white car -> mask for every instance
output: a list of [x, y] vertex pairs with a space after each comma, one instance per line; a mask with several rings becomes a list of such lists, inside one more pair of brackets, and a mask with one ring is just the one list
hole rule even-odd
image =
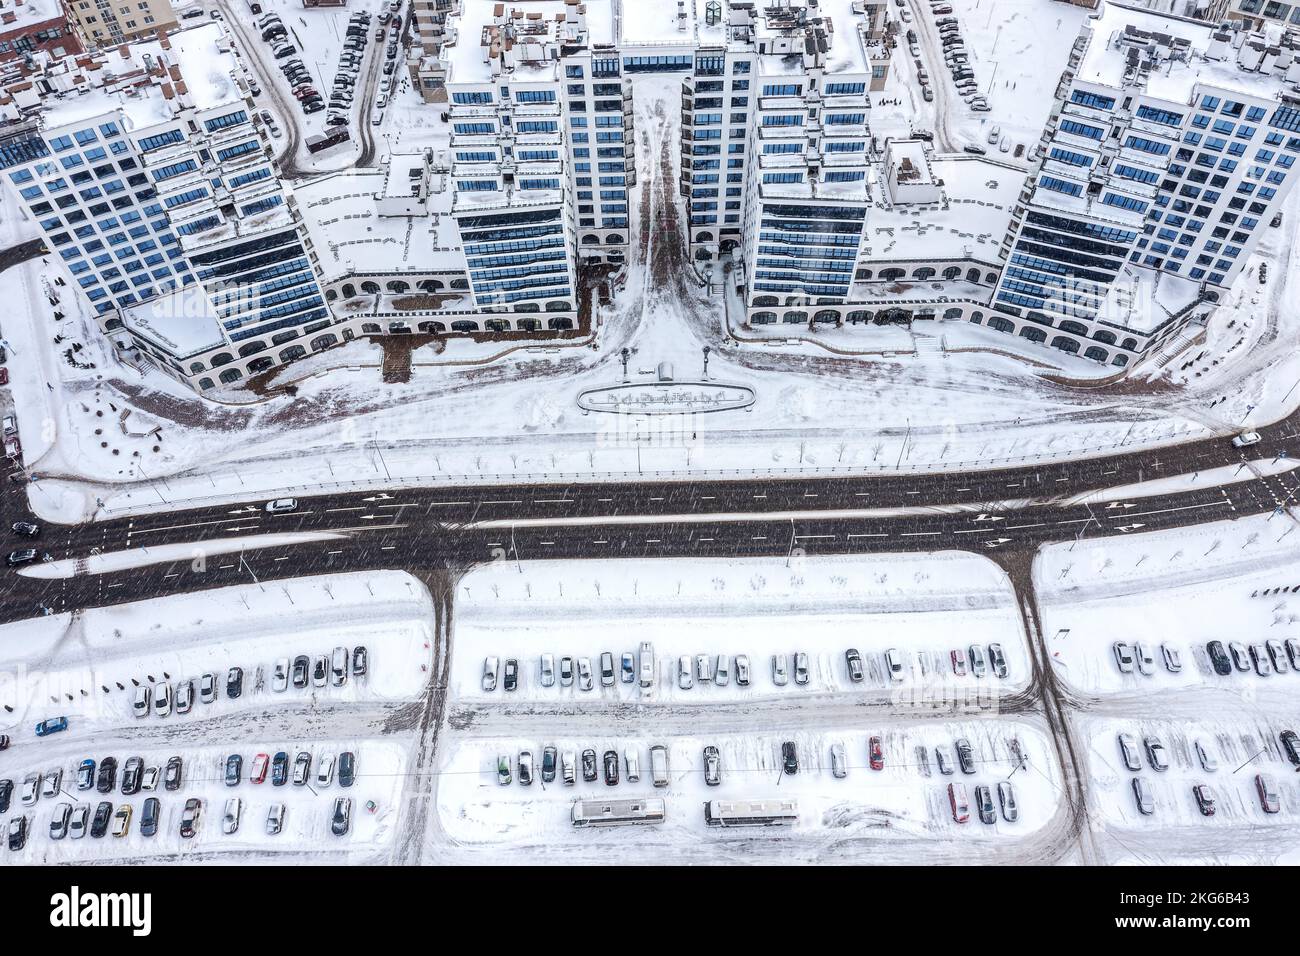
[[57, 796], [61, 789], [63, 773], [62, 767], [48, 772], [44, 776], [42, 782], [42, 797], [51, 798]]
[[708, 654], [701, 654], [696, 657], [696, 679], [700, 684], [712, 682], [712, 662]]
[[170, 715], [172, 702], [170, 685], [166, 683], [158, 683], [154, 692], [153, 710], [154, 714], [160, 718], [164, 718]]
[[591, 691], [594, 685], [591, 664], [589, 658], [583, 657], [578, 659], [578, 684], [581, 691]]
[[228, 835], [236, 833], [239, 827], [242, 810], [242, 800], [237, 797], [231, 797], [226, 802], [222, 825], [223, 833]]
[[177, 681], [175, 689], [175, 709], [178, 714], [185, 714], [191, 711], [194, 698], [194, 688], [193, 681], [189, 679]]
[[1167, 644], [1161, 644], [1161, 650], [1164, 663], [1167, 670], [1171, 673], [1180, 673], [1182, 668], [1181, 653], [1176, 649]]
[[1140, 642], [1134, 644], [1134, 649], [1137, 667], [1140, 673], [1145, 676], [1150, 676], [1154, 674], [1155, 664], [1154, 656], [1148, 646]]
[[273, 691], [278, 692], [282, 692], [287, 689], [289, 677], [290, 662], [288, 658], [281, 658], [276, 661], [273, 668], [272, 687]]
[[786, 686], [788, 679], [788, 668], [787, 659], [785, 654], [778, 653], [772, 656], [772, 667], [773, 681], [776, 686]]
[[280, 833], [282, 829], [285, 815], [285, 805], [282, 803], [274, 803], [269, 809], [266, 824], [266, 831], [268, 835], [274, 835]]
[[136, 718], [147, 717], [150, 711], [151, 691], [149, 685], [140, 685], [136, 690], [133, 702], [133, 712]]
[[1205, 772], [1210, 773], [1216, 772], [1218, 768], [1217, 760], [1206, 744], [1202, 740], [1197, 740], [1194, 746], [1200, 764]]
[[1125, 674], [1132, 673], [1134, 669], [1134, 656], [1131, 648], [1125, 642], [1117, 641], [1113, 643], [1112, 647], [1117, 666], [1120, 672]]
[[41, 778], [39, 774], [30, 774], [24, 780], [20, 794], [21, 804], [28, 806], [34, 805], [39, 798]]
[[295, 498], [282, 498], [269, 501], [264, 508], [267, 512], [272, 514], [290, 512], [296, 510], [298, 504]]
[[890, 648], [885, 651], [885, 660], [890, 679], [893, 681], [902, 681], [904, 678], [904, 660], [901, 652], [894, 648]]
[[833, 776], [838, 779], [844, 779], [847, 775], [847, 761], [845, 745], [841, 742], [837, 742], [832, 745], [830, 750], [831, 766]]
[[638, 782], [640, 778], [639, 763], [639, 756], [637, 750], [629, 746], [625, 751], [626, 779], [630, 782]]
[[348, 674], [348, 667], [349, 657], [348, 648], [344, 646], [339, 646], [333, 649], [331, 659], [331, 681], [334, 687], [343, 686], [346, 682]]
[[736, 682], [738, 686], [748, 686], [750, 682], [750, 664], [748, 656], [744, 654], [740, 654], [735, 656], [735, 666]]
[[495, 656], [487, 656], [484, 661], [481, 682], [482, 691], [489, 692], [494, 691], [498, 685], [499, 659]]
[[1231, 440], [1231, 444], [1235, 447], [1239, 448], [1246, 447], [1259, 443], [1262, 439], [1259, 433], [1252, 431], [1247, 431], [1236, 436]]
[[317, 777], [317, 784], [322, 787], [327, 787], [333, 782], [336, 757], [332, 754], [327, 754], [322, 756], [318, 764]]
[[553, 654], [547, 653], [541, 656], [540, 663], [540, 684], [544, 687], [550, 687], [554, 685], [555, 681], [555, 659]]
[[680, 689], [692, 689], [694, 682], [691, 658], [687, 655], [683, 655], [679, 658], [678, 675], [678, 685]]
[[724, 686], [728, 685], [730, 672], [728, 656], [724, 654], [718, 655], [716, 666], [714, 670], [713, 681], [716, 686]]

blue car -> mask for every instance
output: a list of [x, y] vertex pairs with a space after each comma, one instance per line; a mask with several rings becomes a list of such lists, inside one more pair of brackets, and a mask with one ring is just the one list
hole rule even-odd
[[54, 733], [66, 730], [68, 726], [68, 720], [66, 716], [52, 718], [38, 723], [35, 727], [35, 732], [38, 737], [42, 737]]

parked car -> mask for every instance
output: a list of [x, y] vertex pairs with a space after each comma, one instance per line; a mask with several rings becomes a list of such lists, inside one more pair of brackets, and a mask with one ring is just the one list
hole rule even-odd
[[226, 696], [231, 699], [236, 699], [240, 697], [242, 693], [243, 681], [243, 672], [242, 668], [236, 666], [229, 669], [227, 674], [226, 683]]
[[902, 681], [904, 678], [904, 658], [902, 653], [896, 648], [887, 648], [884, 655], [887, 673], [891, 681]]
[[499, 661], [496, 656], [487, 656], [484, 661], [481, 682], [481, 687], [484, 692], [490, 692], [495, 691], [498, 683]]
[[79, 804], [73, 808], [70, 818], [68, 831], [69, 839], [75, 840], [84, 838], [88, 829], [90, 809], [89, 804]]
[[1123, 762], [1126, 769], [1132, 772], [1137, 772], [1141, 770], [1141, 761], [1135, 738], [1129, 733], [1120, 733], [1117, 737]]
[[40, 796], [40, 792], [41, 774], [30, 774], [24, 779], [20, 795], [20, 800], [23, 805], [28, 806], [34, 805], [38, 800]]
[[718, 786], [721, 782], [721, 765], [719, 749], [715, 746], [709, 745], [704, 748], [703, 753], [705, 776], [705, 781], [708, 786]]
[[712, 662], [708, 654], [701, 654], [696, 656], [695, 661], [695, 679], [702, 684], [712, 682]]
[[367, 675], [368, 669], [368, 651], [366, 646], [362, 645], [358, 645], [352, 649], [352, 657], [351, 670], [353, 678], [363, 677]]
[[809, 658], [806, 652], [799, 651], [793, 655], [794, 667], [794, 680], [797, 685], [807, 685], [810, 679], [809, 664]]
[[784, 773], [793, 775], [798, 773], [798, 761], [797, 748], [795, 742], [789, 740], [782, 743], [782, 761]]
[[72, 803], [63, 802], [58, 805], [52, 815], [49, 828], [50, 840], [63, 840], [67, 835], [69, 822], [72, 810]]
[[640, 781], [639, 758], [639, 754], [636, 748], [630, 746], [625, 748], [624, 753], [624, 767], [627, 780], [634, 783]]
[[1145, 777], [1137, 776], [1132, 778], [1131, 784], [1137, 808], [1141, 814], [1150, 816], [1154, 813], [1155, 806], [1152, 791]]
[[934, 749], [937, 767], [941, 775], [949, 776], [953, 774], [954, 770], [954, 758], [949, 748], [945, 745], [937, 745]]
[[1182, 663], [1180, 651], [1163, 642], [1160, 646], [1163, 661], [1167, 671], [1171, 673], [1180, 673], [1182, 669]]
[[309, 684], [310, 661], [309, 657], [305, 655], [299, 655], [294, 658], [292, 665], [292, 684], [297, 689], [303, 689]]
[[578, 658], [578, 685], [580, 690], [585, 691], [592, 691], [594, 684], [590, 660], [585, 657]]
[[1155, 668], [1155, 659], [1149, 646], [1141, 642], [1137, 642], [1134, 646], [1134, 653], [1136, 665], [1139, 672], [1145, 676], [1153, 676]]
[[177, 682], [175, 691], [174, 704], [177, 714], [188, 714], [192, 708], [194, 696], [194, 685], [192, 680], [186, 679]]
[[143, 767], [143, 759], [137, 755], [127, 759], [123, 769], [121, 793], [127, 796], [132, 796], [138, 793], [141, 788]]
[[576, 780], [576, 755], [574, 751], [570, 750], [565, 750], [561, 756], [561, 778], [563, 783], [567, 786], [571, 786], [575, 784]]
[[1231, 440], [1231, 444], [1235, 447], [1240, 448], [1258, 444], [1262, 439], [1261, 435], [1257, 432], [1253, 431], [1247, 431], [1239, 434]]
[[1213, 773], [1217, 771], [1218, 767], [1217, 761], [1212, 752], [1204, 742], [1198, 739], [1195, 743], [1194, 748], [1200, 764], [1205, 772], [1209, 773]]
[[1208, 655], [1215, 673], [1221, 676], [1229, 676], [1233, 670], [1233, 665], [1222, 642], [1218, 640], [1211, 640], [1206, 646]]
[[39, 556], [39, 552], [35, 549], [28, 548], [14, 551], [10, 553], [7, 558], [7, 562], [9, 566], [20, 566], [36, 561]]
[[200, 697], [200, 701], [205, 704], [213, 703], [216, 699], [217, 687], [216, 675], [212, 673], [206, 673], [201, 677], [199, 691]]
[[1295, 766], [1300, 767], [1300, 739], [1294, 731], [1288, 729], [1280, 732], [1280, 740], [1283, 751], [1289, 761]]
[[598, 778], [597, 754], [594, 749], [588, 748], [582, 751], [581, 758], [583, 778], [585, 782], [595, 782]]
[[[78, 765], [77, 774], [77, 789], [81, 791], [89, 790], [93, 788], [95, 784], [96, 762], [90, 758], [86, 758]], [[0, 808], [0, 812], [3, 812], [3, 808]]]
[[616, 680], [615, 675], [613, 656], [611, 652], [601, 652], [600, 659], [601, 685], [606, 687], [613, 686]]
[[13, 781], [9, 779], [0, 779], [0, 813], [7, 812], [11, 804], [13, 789]]
[[269, 808], [266, 823], [266, 834], [273, 835], [279, 834], [282, 830], [285, 817], [285, 803], [273, 803]]
[[509, 785], [513, 779], [511, 768], [511, 759], [508, 754], [499, 754], [497, 760], [497, 779], [498, 785], [505, 786]]
[[59, 767], [45, 773], [42, 778], [42, 785], [41, 792], [43, 797], [48, 798], [54, 798], [61, 792], [62, 788], [63, 768]]
[[117, 776], [117, 760], [112, 757], [105, 757], [100, 761], [96, 786], [97, 793], [105, 794], [110, 793], [115, 789]]
[[1267, 652], [1263, 644], [1259, 643], [1253, 643], [1249, 645], [1249, 651], [1252, 663], [1255, 671], [1258, 676], [1269, 676], [1272, 672], [1268, 657]]
[[331, 832], [337, 836], [343, 836], [347, 834], [350, 828], [350, 821], [352, 805], [351, 799], [347, 797], [340, 797], [335, 800], [333, 813], [331, 821]]
[[679, 656], [678, 669], [678, 685], [680, 689], [691, 689], [694, 685], [694, 680], [690, 656], [686, 655]]
[[607, 786], [614, 786], [618, 784], [619, 780], [619, 765], [617, 752], [613, 750], [605, 750], [603, 757], [604, 781]]
[[158, 766], [148, 766], [143, 771], [141, 777], [141, 790], [148, 792], [156, 791], [160, 776], [160, 772]]
[[[548, 783], [553, 782], [556, 776], [558, 753], [557, 748], [553, 745], [546, 745], [543, 749], [542, 765], [541, 770], [541, 778], [543, 783]], [[628, 753], [630, 757], [634, 753], [629, 749]]]
[[785, 654], [778, 653], [772, 655], [772, 665], [773, 683], [777, 686], [786, 686], [788, 679], [787, 660]]
[[996, 823], [997, 815], [993, 802], [991, 788], [986, 784], [980, 784], [975, 787], [975, 801], [978, 814], [982, 823], [988, 825]]
[[948, 784], [948, 793], [951, 811], [954, 821], [959, 824], [965, 824], [969, 819], [969, 799], [967, 787], [964, 783], [955, 781]]
[[353, 752], [349, 751], [344, 751], [339, 755], [338, 766], [338, 780], [341, 787], [347, 788], [353, 786], [355, 779], [355, 756]]
[[729, 683], [730, 677], [730, 666], [727, 654], [718, 654], [713, 673], [713, 682], [715, 686], [725, 686]]
[[188, 839], [194, 837], [200, 825], [202, 805], [198, 798], [189, 798], [184, 807], [179, 830], [181, 837]]
[[1009, 823], [1015, 823], [1018, 819], [1018, 807], [1013, 786], [1009, 781], [1001, 781], [996, 785], [1001, 809], [1004, 820]]
[[516, 690], [518, 685], [518, 663], [517, 659], [511, 658], [505, 660], [504, 664], [503, 687], [505, 691], [512, 692]]
[[37, 737], [42, 737], [66, 730], [68, 726], [68, 719], [65, 715], [41, 721], [35, 727], [35, 733]]
[[959, 764], [963, 773], [969, 775], [975, 773], [973, 750], [969, 740], [965, 738], [960, 738], [955, 741], [955, 747]]
[[328, 681], [329, 662], [325, 655], [320, 655], [315, 658], [312, 668], [312, 685], [317, 688], [321, 688], [325, 687]]
[[988, 654], [990, 666], [995, 676], [1000, 679], [1005, 679], [1008, 675], [1008, 667], [1002, 646], [998, 643], [990, 643], [988, 646]]
[[290, 661], [288, 658], [281, 658], [276, 661], [273, 667], [272, 682], [272, 689], [276, 692], [281, 692], [286, 691], [289, 683]]
[[837, 779], [842, 779], [846, 777], [848, 772], [848, 768], [846, 750], [843, 743], [837, 741], [831, 745], [830, 752], [831, 768], [833, 776]]
[[884, 759], [881, 740], [880, 736], [872, 736], [869, 740], [868, 753], [869, 751], [869, 763], [872, 770], [877, 771], [883, 770], [884, 766]]
[[1260, 800], [1262, 811], [1271, 814], [1278, 813], [1280, 809], [1280, 803], [1276, 780], [1272, 775], [1260, 773], [1255, 775], [1255, 782], [1256, 790]]
[[1216, 801], [1212, 790], [1208, 785], [1202, 784], [1193, 785], [1193, 796], [1202, 815], [1207, 816], [1214, 816], [1216, 808]]
[[735, 655], [735, 666], [736, 682], [738, 686], [749, 686], [750, 682], [750, 664], [748, 656], [744, 654]]
[[97, 806], [91, 823], [90, 834], [93, 838], [99, 839], [107, 834], [113, 811], [113, 804], [108, 801], [102, 801]]
[[183, 769], [183, 762], [181, 757], [178, 755], [169, 758], [165, 768], [164, 779], [164, 788], [168, 791], [174, 791], [179, 789], [182, 783]]
[[144, 801], [139, 831], [143, 837], [151, 837], [156, 835], [160, 819], [160, 799], [151, 796]]
[[1234, 668], [1239, 672], [1244, 673], [1248, 673], [1251, 669], [1251, 665], [1249, 653], [1245, 645], [1240, 642], [1229, 642], [1229, 650]]
[[971, 644], [968, 648], [968, 654], [970, 665], [970, 672], [973, 677], [978, 678], [983, 678], [987, 672], [987, 665], [984, 650], [980, 645]]
[[258, 785], [262, 784], [265, 780], [269, 764], [269, 756], [265, 753], [259, 753], [254, 757], [249, 776], [249, 780], [251, 784]]
[[960, 649], [952, 649], [950, 652], [950, 659], [952, 672], [955, 677], [964, 677], [967, 673], [967, 665], [966, 654]]
[[1120, 641], [1115, 641], [1112, 646], [1114, 657], [1119, 671], [1124, 674], [1133, 673], [1135, 660], [1132, 650], [1127, 643]]
[[238, 797], [231, 797], [226, 800], [222, 824], [222, 830], [225, 835], [232, 835], [238, 831], [242, 813], [242, 800]]
[[170, 715], [172, 706], [171, 686], [165, 682], [161, 682], [154, 687], [152, 708], [155, 716], [164, 718]]
[[1285, 674], [1289, 670], [1286, 653], [1281, 642], [1275, 639], [1265, 640], [1265, 645], [1272, 668], [1279, 675]]
[[541, 687], [550, 687], [554, 685], [555, 681], [555, 664], [554, 655], [548, 653], [542, 655], [540, 661], [540, 672], [539, 679]]
[[136, 688], [133, 698], [133, 713], [136, 718], [141, 718], [149, 716], [152, 696], [151, 687], [145, 683]]
[[319, 759], [317, 767], [316, 782], [319, 787], [329, 787], [333, 782], [336, 763], [336, 758], [331, 754], [325, 754]]
[[274, 787], [283, 786], [287, 783], [289, 774], [289, 760], [287, 752], [283, 751], [278, 751], [272, 760], [271, 768], [272, 784]]
[[1166, 750], [1158, 737], [1149, 736], [1144, 739], [1144, 747], [1146, 751], [1149, 763], [1154, 771], [1165, 772], [1169, 766]]
[[18, 521], [11, 524], [11, 529], [14, 533], [25, 537], [34, 538], [39, 536], [40, 532], [40, 526], [32, 522], [22, 521]]
[[669, 760], [667, 748], [662, 745], [655, 745], [650, 748], [650, 761], [653, 786], [660, 789], [669, 785]]
[[853, 648], [849, 648], [845, 653], [845, 658], [849, 679], [854, 683], [858, 683], [864, 680], [864, 670], [861, 656], [857, 649]]
[[560, 665], [560, 680], [561, 686], [565, 687], [572, 686], [574, 676], [573, 661], [571, 657], [566, 656], [561, 658]]
[[518, 760], [519, 783], [524, 786], [530, 786], [533, 781], [533, 756], [531, 751], [519, 751]]
[[236, 786], [240, 784], [242, 776], [242, 756], [239, 754], [230, 754], [225, 762], [224, 781], [226, 786]]
[[28, 822], [25, 815], [19, 815], [11, 818], [8, 833], [8, 846], [11, 852], [21, 851], [25, 846], [28, 834]]

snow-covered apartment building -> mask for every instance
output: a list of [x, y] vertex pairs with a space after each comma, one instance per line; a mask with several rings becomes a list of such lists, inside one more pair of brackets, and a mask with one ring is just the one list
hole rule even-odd
[[203, 390], [300, 356], [310, 334], [331, 324], [292, 195], [274, 169], [268, 144], [241, 82], [243, 71], [221, 25], [209, 23], [151, 41], [63, 59], [0, 92], [0, 168], [113, 342]]

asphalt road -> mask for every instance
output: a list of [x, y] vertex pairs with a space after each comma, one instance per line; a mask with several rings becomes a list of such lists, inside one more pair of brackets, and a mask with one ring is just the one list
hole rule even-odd
[[[138, 600], [194, 590], [309, 574], [396, 568], [419, 574], [496, 560], [693, 556], [748, 556], [957, 549], [987, 553], [1029, 553], [1045, 542], [1156, 530], [1273, 511], [1300, 496], [1300, 479], [1292, 473], [1260, 478], [1243, 461], [1273, 457], [1300, 439], [1300, 414], [1261, 430], [1264, 440], [1249, 450], [1236, 449], [1224, 438], [1095, 459], [972, 473], [790, 479], [713, 480], [416, 488], [301, 497], [291, 513], [268, 514], [262, 500], [116, 517], [71, 526], [45, 525], [38, 543], [54, 561], [163, 545], [190, 545], [182, 559], [130, 569], [51, 580], [26, 577], [6, 567], [0, 580], [0, 619]], [[1071, 500], [1089, 491], [1236, 464], [1242, 481], [1216, 487], [1088, 505]], [[334, 532], [341, 537], [226, 555], [204, 553], [205, 541], [286, 532]], [[5, 525], [28, 516], [24, 486], [7, 481], [0, 492]], [[11, 534], [12, 549], [27, 543]]]

